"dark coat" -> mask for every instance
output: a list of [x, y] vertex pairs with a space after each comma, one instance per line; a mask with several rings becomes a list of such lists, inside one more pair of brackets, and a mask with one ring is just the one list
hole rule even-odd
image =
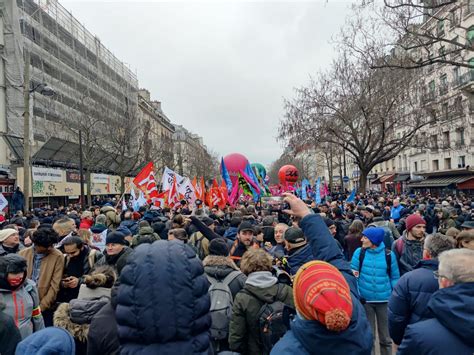
[[314, 259], [314, 258], [310, 244], [307, 244], [295, 250], [290, 250], [289, 256], [286, 256], [287, 266], [287, 270], [291, 276], [295, 275], [300, 267], [306, 263]]
[[428, 309], [431, 313], [431, 318], [408, 326], [405, 332], [404, 338], [398, 350], [398, 354], [402, 355], [406, 354], [421, 355], [445, 354], [470, 355], [474, 354], [474, 323], [473, 319], [474, 311], [474, 282], [463, 283], [439, 290], [433, 294], [428, 304]]
[[139, 245], [135, 250], [133, 257], [128, 259], [120, 277], [120, 285], [118, 289], [116, 315], [121, 346], [121, 354], [200, 354], [209, 351], [210, 345], [209, 331], [211, 323], [209, 311], [210, 305], [210, 299], [208, 293], [209, 283], [206, 277], [201, 263], [192, 248], [179, 241], [160, 241], [150, 244]]
[[139, 233], [139, 229], [138, 222], [134, 220], [128, 219], [130, 220], [123, 220], [120, 222], [120, 226], [123, 226], [129, 229], [132, 235], [135, 235]]
[[[275, 284], [269, 287], [261, 288], [246, 284], [243, 290], [239, 292], [235, 298], [233, 308], [233, 312], [229, 328], [229, 345], [231, 350], [247, 355], [260, 355], [264, 353], [259, 341], [259, 327], [258, 314], [264, 303], [271, 303], [277, 300], [293, 307], [294, 306], [292, 290], [290, 286], [282, 284]], [[254, 295], [258, 296], [258, 300]]]
[[342, 253], [327, 227], [321, 216], [316, 214], [310, 214], [301, 220], [300, 225], [311, 246], [313, 254], [315, 260], [323, 260], [338, 268], [350, 286], [353, 305], [353, 311], [349, 327], [341, 332], [330, 332], [317, 321], [304, 321], [298, 318], [291, 323], [291, 329], [275, 346], [272, 353], [277, 354], [365, 354], [369, 355], [372, 349], [373, 339], [372, 333], [363, 307], [359, 301], [359, 295], [357, 289], [357, 282], [351, 270], [350, 264], [345, 260]]
[[[0, 353], [6, 355], [14, 355], [17, 345], [22, 339], [19, 331], [12, 317], [6, 314], [0, 310]], [[0, 309], [4, 306], [0, 305]]]
[[94, 316], [89, 327], [89, 330], [87, 340], [87, 354], [92, 355], [101, 354], [114, 355], [119, 353], [120, 344], [118, 334], [117, 324], [115, 316], [115, 311], [110, 302], [109, 302]]
[[[416, 240], [408, 240], [406, 230], [401, 237], [393, 242], [392, 246], [392, 250], [397, 258], [400, 274], [401, 276], [408, 272], [413, 270], [418, 263], [422, 260], [423, 254], [423, 242]], [[401, 249], [401, 253], [399, 253], [398, 243], [403, 243], [403, 247]]]
[[438, 260], [422, 260], [413, 271], [409, 272], [402, 276], [396, 285], [389, 300], [388, 307], [389, 333], [395, 344], [399, 345], [403, 338], [407, 326], [417, 322], [426, 317], [427, 307], [429, 301], [433, 293], [439, 289], [438, 282], [433, 276], [433, 271], [438, 269]]

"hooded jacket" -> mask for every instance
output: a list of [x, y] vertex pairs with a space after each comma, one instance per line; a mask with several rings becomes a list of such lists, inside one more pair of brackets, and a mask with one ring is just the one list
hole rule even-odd
[[[402, 237], [393, 242], [392, 247], [392, 251], [394, 252], [398, 262], [399, 270], [401, 276], [408, 272], [413, 270], [418, 263], [422, 260], [423, 254], [423, 241], [417, 240], [407, 240], [407, 231], [404, 231]], [[401, 255], [399, 252], [398, 243], [402, 244]]]
[[420, 322], [409, 325], [406, 330], [403, 340], [398, 350], [398, 354], [402, 355], [407, 354], [427, 355], [440, 354], [473, 355], [474, 351], [474, 324], [473, 320], [474, 308], [474, 282], [455, 284], [454, 286], [438, 290], [432, 296], [428, 304], [428, 308], [431, 313], [431, 318]]
[[391, 251], [391, 276], [390, 278], [387, 272], [387, 265], [385, 245], [382, 241], [375, 249], [367, 248], [365, 254], [361, 270], [359, 270], [359, 259], [362, 248], [358, 248], [355, 252], [352, 259], [351, 264], [352, 269], [359, 272], [358, 283], [360, 295], [368, 302], [387, 302], [392, 292], [392, 291], [400, 277], [397, 262], [394, 253]]
[[131, 244], [132, 248], [136, 248], [139, 244], [146, 243], [150, 244], [156, 241], [162, 239], [157, 235], [159, 234], [156, 234], [151, 226], [144, 226], [146, 227], [141, 227], [138, 234], [133, 237]]
[[294, 307], [293, 294], [290, 286], [282, 284], [277, 284], [277, 279], [269, 272], [262, 271], [252, 273], [248, 276], [244, 288], [236, 296], [234, 300], [233, 312], [229, 327], [229, 346], [231, 350], [245, 354], [260, 355], [264, 353], [259, 343], [259, 330], [258, 314], [262, 306], [266, 303], [272, 303], [277, 300]]
[[348, 328], [341, 332], [330, 332], [317, 321], [302, 320], [299, 316], [290, 324], [290, 329], [280, 341], [273, 347], [272, 354], [362, 354], [371, 354], [373, 338], [363, 305], [359, 301], [359, 296], [357, 288], [357, 282], [351, 270], [350, 265], [344, 258], [335, 240], [330, 233], [325, 223], [320, 215], [310, 214], [301, 220], [300, 227], [310, 243], [315, 260], [323, 260], [338, 268], [350, 286], [353, 305], [353, 310], [350, 324]]
[[192, 248], [179, 241], [164, 241], [160, 240], [150, 245], [140, 245], [135, 250], [133, 258], [129, 258], [120, 278], [120, 285], [118, 289], [116, 315], [121, 346], [121, 354], [199, 354], [208, 352], [210, 347], [209, 331], [211, 323], [209, 311], [210, 301], [208, 293], [209, 283], [206, 277], [201, 263]]
[[439, 289], [438, 281], [433, 276], [433, 272], [438, 269], [438, 260], [422, 260], [413, 271], [409, 272], [402, 276], [396, 285], [389, 300], [388, 307], [388, 316], [390, 337], [392, 338], [395, 344], [399, 345], [403, 338], [407, 326], [417, 322], [426, 317], [427, 307], [429, 301], [433, 293]]
[[236, 227], [229, 227], [224, 233], [224, 237], [229, 239], [233, 241], [235, 240], [238, 232], [238, 228]]
[[29, 355], [33, 354], [38, 355], [48, 355], [52, 354], [61, 355], [75, 355], [75, 347], [73, 337], [65, 330], [60, 328], [48, 327], [38, 332], [33, 334], [18, 344], [15, 355]]
[[[204, 271], [208, 276], [216, 279], [220, 281], [224, 279], [229, 274], [234, 271], [239, 271], [239, 270], [235, 263], [230, 259], [228, 257], [212, 255], [208, 255], [203, 261]], [[232, 294], [232, 297], [235, 298], [236, 294], [244, 287], [247, 277], [242, 273], [234, 279], [229, 285], [229, 288]]]
[[129, 229], [132, 234], [133, 235], [134, 235], [138, 234], [139, 230], [138, 222], [134, 220], [130, 219], [129, 220], [125, 220], [121, 221], [120, 226], [123, 226]]
[[106, 224], [107, 228], [111, 230], [115, 230], [120, 224], [121, 220], [119, 215], [117, 214], [115, 209], [111, 206], [103, 206], [99, 211], [107, 217]]

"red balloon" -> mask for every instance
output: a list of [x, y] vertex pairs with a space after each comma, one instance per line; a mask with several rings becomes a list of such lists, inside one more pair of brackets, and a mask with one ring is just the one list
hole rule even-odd
[[282, 167], [281, 167], [278, 174], [279, 180], [280, 183], [284, 185], [287, 184], [291, 184], [291, 185], [297, 182], [299, 175], [298, 169], [295, 166], [291, 165], [286, 165]]
[[248, 161], [246, 157], [241, 154], [237, 153], [233, 153], [224, 157], [224, 162], [229, 173], [232, 183], [233, 184], [237, 183], [238, 177], [238, 172], [241, 170], [245, 170], [245, 168], [248, 163]]

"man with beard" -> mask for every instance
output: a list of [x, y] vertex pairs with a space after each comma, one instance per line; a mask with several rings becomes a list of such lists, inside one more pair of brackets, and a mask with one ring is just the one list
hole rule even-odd
[[240, 267], [240, 261], [243, 255], [252, 245], [255, 232], [254, 226], [251, 222], [247, 221], [243, 221], [238, 228], [237, 238], [233, 244], [230, 251], [230, 256], [233, 261]]
[[413, 270], [418, 263], [423, 257], [423, 246], [426, 228], [426, 222], [419, 214], [411, 214], [406, 220], [406, 229], [401, 238], [397, 239], [392, 245], [392, 249], [397, 259], [401, 276], [402, 275]]
[[70, 236], [63, 244], [64, 251], [66, 255], [65, 262], [65, 266], [63, 278], [61, 284], [61, 289], [58, 295], [58, 302], [68, 302], [78, 297], [79, 289], [83, 280], [83, 276], [88, 275], [98, 260], [100, 260], [104, 256], [99, 252], [86, 246], [80, 237], [76, 236]]

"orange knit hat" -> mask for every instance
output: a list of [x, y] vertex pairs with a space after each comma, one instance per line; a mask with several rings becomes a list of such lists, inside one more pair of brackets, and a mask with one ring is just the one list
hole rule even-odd
[[339, 332], [345, 330], [349, 325], [352, 315], [352, 302], [349, 285], [339, 270], [327, 262], [321, 261], [312, 261], [303, 265], [298, 271], [295, 277], [293, 285], [294, 301], [298, 311], [306, 320], [316, 320], [325, 325], [328, 330]]

